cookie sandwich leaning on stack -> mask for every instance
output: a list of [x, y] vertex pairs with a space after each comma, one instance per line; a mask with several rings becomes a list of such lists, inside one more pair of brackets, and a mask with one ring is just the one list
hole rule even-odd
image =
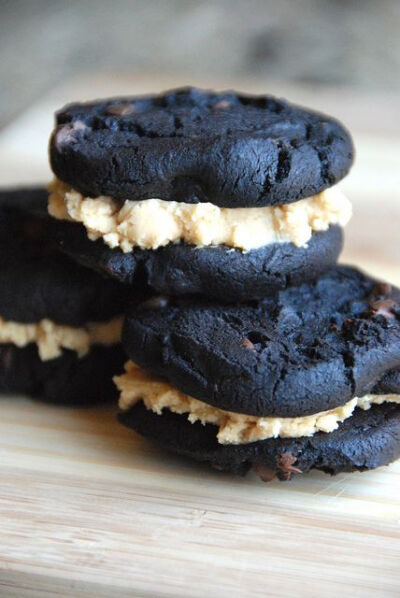
[[122, 339], [129, 358], [125, 374], [115, 379], [121, 393], [121, 422], [179, 453], [210, 463], [218, 469], [242, 474], [252, 468], [264, 479], [287, 479], [291, 473], [307, 472], [314, 468], [331, 473], [369, 469], [391, 462], [400, 455], [400, 291], [375, 281], [351, 267], [336, 266], [313, 282], [285, 289], [273, 297], [250, 303], [227, 305], [204, 299], [175, 298], [150, 309], [146, 305], [129, 310]]
[[370, 469], [394, 460], [400, 454], [400, 374], [399, 292], [351, 268], [335, 266], [342, 244], [342, 228], [351, 216], [351, 205], [336, 186], [352, 166], [353, 150], [349, 134], [337, 120], [274, 98], [183, 89], [155, 96], [116, 99], [68, 106], [58, 113], [49, 149], [54, 176], [48, 208], [53, 217], [52, 232], [63, 251], [81, 263], [131, 286], [144, 281], [153, 291], [153, 297], [127, 310], [122, 341], [129, 358], [124, 375], [115, 378], [120, 394], [120, 421], [166, 448], [211, 464], [216, 468], [241, 474], [252, 468], [264, 479], [285, 478], [315, 468], [330, 472]]
[[47, 191], [43, 188], [32, 189], [4, 190], [0, 192], [0, 393], [23, 393], [53, 402], [70, 405], [98, 403], [116, 396], [111, 380], [116, 371], [123, 369], [124, 355], [121, 345], [122, 318], [127, 304], [127, 294], [123, 286], [112, 280], [106, 280], [93, 271], [87, 270], [59, 252], [47, 235]]

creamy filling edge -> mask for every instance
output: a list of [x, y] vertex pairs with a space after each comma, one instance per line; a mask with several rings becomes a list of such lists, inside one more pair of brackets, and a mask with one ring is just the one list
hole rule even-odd
[[182, 393], [167, 382], [153, 379], [133, 362], [129, 361], [125, 364], [125, 373], [114, 377], [114, 381], [121, 394], [119, 404], [120, 408], [125, 411], [129, 409], [142, 400], [146, 408], [161, 416], [163, 409], [168, 409], [174, 413], [187, 415], [189, 422], [193, 423], [198, 421], [204, 424], [215, 424], [218, 428], [217, 439], [220, 444], [243, 444], [270, 438], [293, 438], [311, 436], [318, 432], [328, 433], [336, 430], [343, 421], [351, 416], [356, 407], [367, 410], [374, 404], [381, 404], [385, 402], [400, 403], [400, 395], [393, 394], [381, 395], [368, 394], [362, 397], [355, 397], [345, 404], [334, 409], [306, 416], [289, 418], [277, 417], [260, 417], [236, 413], [219, 409], [199, 400]]
[[80, 359], [89, 352], [91, 345], [100, 345], [109, 346], [120, 342], [123, 317], [119, 316], [107, 322], [100, 322], [88, 323], [81, 327], [76, 327], [57, 324], [47, 318], [35, 323], [22, 323], [4, 320], [0, 316], [0, 343], [11, 343], [21, 348], [33, 343], [37, 345], [39, 356], [42, 361], [50, 360], [61, 356], [63, 348], [75, 351]]
[[153, 250], [171, 243], [185, 242], [197, 246], [222, 245], [247, 251], [274, 243], [290, 242], [299, 247], [306, 247], [314, 231], [326, 231], [332, 225], [346, 226], [352, 214], [351, 203], [336, 186], [326, 190], [317, 195], [281, 206], [256, 208], [221, 208], [211, 203], [190, 204], [153, 198], [140, 201], [125, 200], [123, 203], [105, 195], [94, 198], [86, 197], [56, 178], [49, 186], [50, 191], [48, 208], [50, 215], [57, 219], [74, 221], [83, 224], [89, 238], [94, 241], [101, 238], [110, 248], [118, 247], [124, 252], [130, 252], [136, 247]]

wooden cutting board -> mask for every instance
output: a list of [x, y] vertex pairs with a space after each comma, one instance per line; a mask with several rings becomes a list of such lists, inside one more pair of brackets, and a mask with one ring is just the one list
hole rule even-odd
[[[305, 596], [398, 597], [400, 593], [400, 463], [364, 474], [341, 474], [334, 478], [318, 473], [298, 477], [288, 484], [263, 484], [254, 475], [240, 480], [165, 453], [117, 424], [113, 408], [76, 410], [49, 406], [20, 397], [1, 399], [0, 442], [0, 598], [73, 597], [174, 597]], [[359, 162], [343, 186], [355, 203], [355, 216], [348, 230], [343, 261], [354, 261], [376, 274], [400, 285], [400, 147], [396, 97], [358, 96], [350, 91], [289, 88], [276, 82], [227, 82], [217, 87], [233, 86], [258, 91], [267, 90], [339, 115], [355, 133]], [[128, 77], [83, 76], [57, 90], [0, 133], [0, 177], [1, 185], [45, 181], [49, 176], [46, 160], [46, 145], [54, 108], [68, 101], [118, 93], [136, 93], [181, 84], [183, 80], [158, 77]]]

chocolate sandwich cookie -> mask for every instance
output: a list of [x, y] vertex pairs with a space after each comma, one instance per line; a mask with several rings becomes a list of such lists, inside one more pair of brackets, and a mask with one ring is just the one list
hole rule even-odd
[[251, 470], [265, 482], [279, 479], [283, 481], [288, 480], [294, 475], [307, 473], [314, 469], [333, 475], [343, 472], [364, 471], [387, 465], [400, 457], [400, 406], [389, 404], [373, 406], [368, 411], [357, 410], [352, 417], [346, 420], [335, 430], [330, 433], [319, 432], [310, 437], [288, 438], [275, 438], [243, 444], [222, 445], [217, 440], [218, 428], [213, 424], [190, 423], [186, 417], [167, 410], [161, 416], [147, 409], [141, 402], [128, 411], [120, 413], [119, 418], [123, 424], [157, 443], [167, 450], [207, 463], [218, 470], [243, 476]]
[[[400, 357], [400, 290], [383, 283], [379, 283], [353, 268], [343, 266], [332, 269], [316, 281], [282, 291], [276, 296], [262, 301], [230, 306], [203, 300], [154, 298], [128, 311], [123, 332], [123, 343], [130, 360], [123, 375], [115, 379], [120, 392], [121, 421], [155, 439], [163, 425], [170, 428], [160, 435], [160, 442], [174, 450], [208, 461], [223, 469], [245, 471], [254, 463], [267, 466], [279, 475], [277, 462], [286, 452], [296, 457], [292, 464], [303, 471], [316, 467], [332, 472], [371, 468], [387, 462], [399, 455]], [[376, 440], [376, 451], [370, 450], [366, 433], [361, 439], [359, 430], [370, 425]], [[193, 435], [200, 443], [198, 450], [185, 436], [196, 422], [205, 425], [193, 427]]]
[[157, 292], [176, 295], [197, 294], [233, 301], [258, 299], [284, 288], [316, 277], [336, 262], [342, 246], [342, 229], [351, 217], [351, 204], [334, 185], [348, 172], [353, 156], [352, 143], [346, 130], [334, 119], [267, 96], [246, 96], [232, 92], [221, 94], [186, 88], [155, 96], [116, 99], [68, 106], [58, 113], [50, 145], [51, 164], [56, 177], [50, 187], [49, 212], [56, 220], [52, 233], [64, 251], [80, 262], [130, 285], [142, 279]]
[[47, 194], [42, 188], [0, 192], [0, 391], [5, 392], [22, 392], [60, 403], [88, 403], [104, 400], [116, 394], [110, 379], [121, 367], [124, 357], [120, 342], [122, 317], [127, 301], [125, 288], [118, 284], [78, 265], [57, 251], [46, 237], [46, 217]]

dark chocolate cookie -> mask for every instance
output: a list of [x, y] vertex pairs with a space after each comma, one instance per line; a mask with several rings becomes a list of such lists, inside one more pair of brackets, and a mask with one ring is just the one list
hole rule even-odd
[[135, 249], [129, 253], [124, 253], [119, 249], [109, 249], [101, 239], [95, 242], [88, 239], [86, 232], [81, 225], [64, 221], [55, 220], [49, 224], [52, 237], [58, 240], [60, 249], [80, 263], [131, 286], [145, 283], [156, 292], [169, 295], [198, 294], [230, 302], [257, 299], [273, 294], [289, 285], [297, 285], [305, 281], [314, 279], [336, 262], [342, 248], [343, 232], [340, 226], [332, 226], [325, 232], [314, 233], [306, 248], [300, 248], [291, 243], [277, 243], [246, 252], [223, 246], [197, 247], [183, 243], [170, 245], [154, 250]]
[[115, 399], [117, 395], [116, 389], [112, 382], [112, 377], [123, 369], [123, 364], [126, 358], [120, 344], [107, 347], [103, 346], [93, 346], [87, 355], [79, 359], [74, 351], [64, 350], [60, 357], [45, 361], [41, 360], [35, 345], [31, 344], [23, 348], [19, 348], [11, 344], [0, 344], [0, 393], [23, 393], [58, 404], [75, 405], [89, 405]]
[[386, 284], [378, 283], [354, 268], [337, 266], [312, 283], [286, 289], [275, 296], [261, 301], [238, 305], [224, 305], [220, 303], [184, 298], [153, 300], [128, 310], [123, 333], [123, 343], [130, 359], [154, 375], [164, 377], [175, 387], [191, 396], [226, 410], [252, 415], [293, 417], [321, 412], [342, 405], [352, 398], [370, 392], [387, 373], [400, 368], [400, 291]]
[[392, 370], [394, 371], [387, 372], [375, 386], [371, 390], [371, 394], [400, 394], [400, 370]]
[[353, 148], [349, 134], [339, 122], [325, 115], [296, 106], [271, 96], [247, 96], [232, 92], [215, 93], [192, 88], [182, 88], [155, 96], [118, 98], [90, 103], [69, 105], [57, 113], [55, 130], [50, 143], [50, 158], [53, 171], [59, 178], [87, 196], [109, 195], [119, 200], [157, 198], [191, 203], [208, 202], [227, 207], [278, 205], [295, 201], [315, 194], [339, 181], [349, 170], [353, 157]]
[[37, 216], [41, 212], [45, 214], [47, 202], [47, 194], [42, 190], [25, 190], [0, 192], [0, 317], [19, 322], [35, 322], [45, 318], [67, 325], [79, 326], [90, 321], [105, 321], [123, 312], [127, 301], [127, 289], [116, 282], [80, 266], [58, 251], [53, 243], [46, 239], [46, 217]]
[[400, 457], [400, 406], [392, 404], [375, 405], [368, 411], [357, 409], [351, 417], [343, 422], [336, 431], [327, 434], [320, 432], [311, 437], [305, 437], [293, 439], [270, 439], [242, 445], [220, 445], [216, 439], [217, 428], [209, 424], [204, 426], [198, 422], [191, 424], [186, 417], [164, 410], [162, 415], [158, 415], [146, 409], [141, 402], [129, 410], [118, 415], [121, 422], [141, 434], [159, 443], [162, 447], [175, 452], [210, 464], [216, 469], [242, 475], [252, 469], [265, 481], [269, 481], [276, 477], [282, 480], [289, 479], [292, 474], [306, 473], [313, 469], [318, 469], [330, 474], [336, 474], [340, 472], [363, 471], [386, 465]]

